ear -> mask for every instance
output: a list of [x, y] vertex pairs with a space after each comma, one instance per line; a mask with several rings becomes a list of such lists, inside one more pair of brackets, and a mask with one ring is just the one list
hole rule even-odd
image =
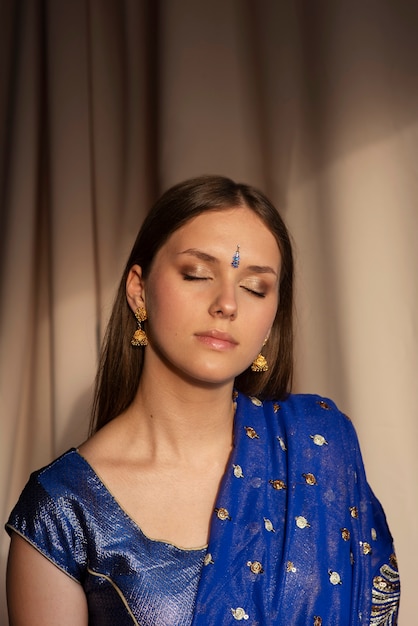
[[133, 312], [141, 306], [145, 306], [144, 293], [144, 282], [142, 272], [142, 268], [136, 264], [131, 267], [128, 274], [126, 282], [126, 297], [129, 305]]

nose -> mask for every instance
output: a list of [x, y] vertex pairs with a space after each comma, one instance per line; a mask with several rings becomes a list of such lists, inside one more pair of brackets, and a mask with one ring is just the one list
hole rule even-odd
[[210, 306], [209, 310], [210, 314], [214, 317], [235, 319], [237, 316], [237, 303], [235, 290], [232, 286], [230, 287], [224, 286], [215, 296]]

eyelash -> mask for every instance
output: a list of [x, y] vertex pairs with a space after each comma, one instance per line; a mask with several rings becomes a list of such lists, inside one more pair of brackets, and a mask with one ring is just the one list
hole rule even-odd
[[[183, 274], [183, 279], [186, 281], [200, 281], [209, 280], [209, 277], [201, 277], [188, 274]], [[259, 298], [265, 298], [266, 294], [265, 293], [256, 291], [244, 286], [241, 286], [242, 290], [243, 289], [249, 293]]]
[[258, 292], [256, 291], [243, 286], [242, 288], [248, 292], [256, 296], [257, 297], [261, 298], [265, 298], [266, 296], [266, 294], [262, 292]]
[[183, 279], [187, 281], [195, 281], [208, 280], [208, 278], [207, 277], [203, 277], [186, 274], [183, 274]]

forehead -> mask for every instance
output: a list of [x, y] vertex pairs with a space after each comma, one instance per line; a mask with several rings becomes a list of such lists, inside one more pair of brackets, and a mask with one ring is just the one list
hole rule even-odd
[[201, 249], [221, 259], [225, 254], [231, 256], [239, 244], [242, 257], [251, 256], [251, 262], [267, 261], [271, 264], [279, 265], [280, 261], [280, 251], [275, 237], [257, 214], [245, 207], [234, 207], [229, 209], [207, 211], [193, 218], [173, 233], [163, 247], [168, 250], [180, 252], [191, 247]]

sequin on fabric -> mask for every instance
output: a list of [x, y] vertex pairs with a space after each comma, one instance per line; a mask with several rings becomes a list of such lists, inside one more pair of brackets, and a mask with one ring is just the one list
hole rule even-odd
[[233, 464], [233, 468], [234, 476], [237, 478], [244, 478], [244, 476], [243, 471], [241, 466], [237, 464]]
[[370, 626], [395, 626], [397, 618], [397, 611], [400, 595], [399, 573], [397, 567], [396, 557], [392, 554], [391, 564], [384, 564], [380, 569], [380, 573], [373, 580], [372, 602], [373, 600], [372, 614]]

